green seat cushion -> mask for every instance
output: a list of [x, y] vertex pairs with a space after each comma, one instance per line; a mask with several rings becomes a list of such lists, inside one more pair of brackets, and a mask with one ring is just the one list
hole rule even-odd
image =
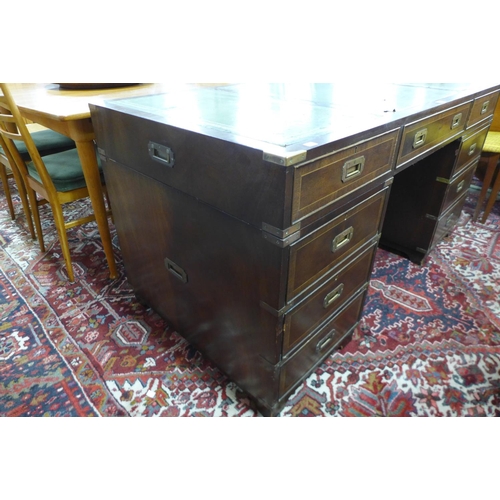
[[[75, 142], [69, 138], [63, 135], [48, 129], [35, 132], [32, 133], [31, 136], [41, 156], [50, 155], [61, 151], [65, 151], [76, 147]], [[19, 152], [25, 161], [28, 161], [29, 159], [25, 143], [22, 141], [14, 141]]]
[[[76, 147], [75, 142], [69, 138], [63, 135], [48, 129], [35, 132], [32, 133], [31, 136], [41, 156], [50, 155], [61, 151], [65, 151]], [[20, 154], [24, 161], [28, 161], [30, 160], [25, 143], [22, 141], [14, 141], [15, 144]], [[4, 154], [3, 150], [0, 145], [0, 153]]]
[[[79, 157], [76, 148], [66, 151], [46, 156], [43, 159], [44, 163], [57, 191], [64, 192], [80, 188], [86, 185]], [[28, 161], [27, 165], [30, 175], [41, 182], [40, 177], [33, 163]], [[97, 155], [98, 166], [102, 176], [102, 170], [99, 157]]]

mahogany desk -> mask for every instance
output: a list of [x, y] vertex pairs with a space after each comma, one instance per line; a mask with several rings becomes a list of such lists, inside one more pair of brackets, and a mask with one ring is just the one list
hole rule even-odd
[[90, 107], [127, 275], [138, 297], [165, 317], [184, 337], [231, 377], [264, 415], [276, 415], [296, 388], [323, 359], [348, 341], [361, 316], [377, 244], [381, 244], [421, 264], [437, 242], [450, 232], [458, 219], [499, 96], [500, 85], [440, 84], [333, 85], [329, 84], [261, 84], [192, 89], [143, 97], [112, 100]]
[[140, 84], [128, 86], [109, 88], [100, 88], [85, 90], [78, 87], [86, 84], [72, 84], [71, 88], [63, 88], [56, 84], [45, 83], [27, 84], [16, 84], [8, 84], [22, 115], [27, 119], [63, 134], [74, 140], [78, 151], [82, 166], [103, 247], [110, 271], [110, 277], [115, 278], [117, 274], [107, 219], [94, 145], [94, 135], [89, 106], [89, 102], [99, 102], [106, 98], [114, 98], [140, 96], [173, 90], [186, 87], [186, 84]]

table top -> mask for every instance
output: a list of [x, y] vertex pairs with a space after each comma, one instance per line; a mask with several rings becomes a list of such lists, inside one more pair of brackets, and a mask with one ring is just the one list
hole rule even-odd
[[256, 84], [234, 84], [209, 88], [187, 87], [165, 92], [109, 100], [105, 99], [104, 106], [125, 113], [140, 116], [176, 127], [244, 145], [280, 155], [317, 146], [360, 134], [364, 131], [388, 127], [433, 109], [437, 111], [471, 98], [476, 94], [498, 89], [498, 84], [440, 83], [413, 83], [361, 84], [260, 83]]
[[[89, 102], [100, 103], [107, 99], [134, 97], [170, 92], [177, 92], [195, 86], [218, 86], [223, 84], [145, 83], [124, 85], [110, 84], [109, 88], [102, 87], [105, 84], [73, 84], [41, 83], [10, 83], [9, 88], [21, 112], [28, 111], [32, 114], [38, 114], [59, 121], [87, 119], [91, 116], [89, 106]], [[96, 88], [83, 89], [84, 86], [89, 87], [100, 87]]]

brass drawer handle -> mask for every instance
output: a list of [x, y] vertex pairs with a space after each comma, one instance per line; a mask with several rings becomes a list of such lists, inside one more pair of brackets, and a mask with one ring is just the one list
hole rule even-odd
[[460, 124], [462, 117], [462, 113], [458, 113], [453, 117], [451, 127], [452, 130], [458, 127]]
[[149, 156], [154, 160], [170, 168], [174, 167], [174, 154], [171, 148], [151, 141], [148, 144], [148, 148]]
[[185, 271], [179, 266], [169, 259], [165, 257], [164, 262], [166, 267], [168, 271], [169, 272], [175, 277], [181, 281], [181, 282], [186, 283], [188, 282], [188, 277]]
[[463, 180], [457, 185], [456, 192], [459, 193], [463, 188], [465, 184], [465, 179]]
[[353, 236], [354, 229], [352, 226], [338, 234], [333, 240], [332, 243], [332, 252], [335, 252], [347, 244], [352, 240]]
[[477, 144], [475, 143], [470, 146], [468, 154], [469, 156], [473, 155], [477, 147]]
[[323, 350], [333, 341], [335, 333], [335, 330], [331, 330], [328, 334], [317, 343], [316, 348], [316, 353], [320, 353]]
[[444, 226], [447, 229], [453, 226], [454, 224], [455, 218], [454, 214], [451, 214], [447, 219]]
[[342, 182], [348, 181], [356, 177], [361, 174], [364, 168], [365, 158], [366, 157], [362, 156], [348, 161], [343, 165], [342, 176]]
[[328, 293], [324, 299], [323, 304], [324, 308], [326, 309], [338, 299], [339, 299], [343, 292], [344, 288], [344, 284], [342, 283], [329, 293]]
[[427, 128], [421, 130], [416, 133], [414, 138], [413, 147], [414, 149], [419, 147], [423, 145], [425, 142], [427, 135]]
[[480, 114], [482, 115], [486, 113], [487, 112], [489, 107], [489, 103], [490, 101], [488, 100], [483, 103]]

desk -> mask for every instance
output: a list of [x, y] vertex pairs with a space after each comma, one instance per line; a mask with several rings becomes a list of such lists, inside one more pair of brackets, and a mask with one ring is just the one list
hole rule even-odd
[[500, 92], [500, 85], [440, 84], [337, 85], [329, 84], [244, 84], [114, 100], [90, 106], [128, 280], [139, 298], [167, 319], [180, 334], [220, 367], [246, 393], [264, 415], [275, 415], [306, 376], [334, 350], [346, 345], [360, 319], [377, 245], [382, 244], [422, 264], [435, 245], [452, 230], [461, 211]]
[[106, 98], [116, 98], [148, 95], [175, 89], [186, 85], [145, 84], [105, 89], [83, 90], [69, 90], [61, 89], [58, 84], [41, 83], [39, 84], [10, 84], [9, 87], [22, 115], [27, 119], [63, 134], [69, 137], [75, 141], [89, 193], [103, 247], [110, 271], [110, 277], [115, 278], [117, 274], [101, 185], [94, 145], [94, 133], [89, 106], [90, 102], [100, 102]]

